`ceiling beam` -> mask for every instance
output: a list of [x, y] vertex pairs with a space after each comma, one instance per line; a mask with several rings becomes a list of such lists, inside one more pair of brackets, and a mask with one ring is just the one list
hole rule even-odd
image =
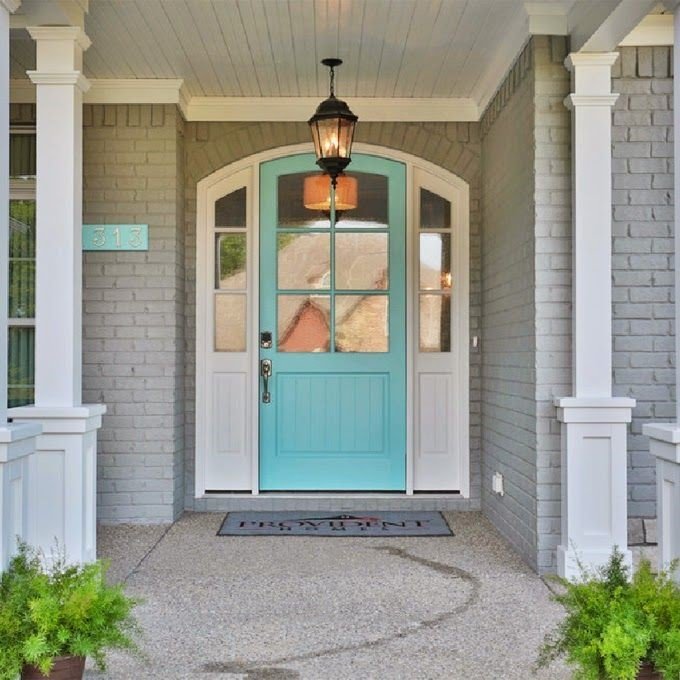
[[528, 31], [530, 35], [556, 35], [565, 36], [569, 34], [568, 19], [569, 12], [573, 4], [573, 0], [568, 0], [559, 2], [525, 2], [524, 6], [528, 19]]
[[636, 28], [635, 28], [620, 42], [620, 46], [666, 46], [673, 45], [674, 34], [672, 14], [653, 14], [645, 17]]
[[624, 38], [659, 4], [659, 0], [600, 0], [599, 2], [583, 3], [574, 6], [569, 16], [569, 22], [571, 37], [571, 52], [609, 52], [614, 51]]

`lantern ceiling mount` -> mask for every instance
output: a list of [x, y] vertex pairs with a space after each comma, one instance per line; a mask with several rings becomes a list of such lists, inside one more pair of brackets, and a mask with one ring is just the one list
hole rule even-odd
[[317, 165], [330, 176], [334, 187], [337, 177], [351, 161], [351, 150], [355, 128], [358, 118], [350, 109], [346, 102], [335, 98], [335, 68], [342, 64], [342, 60], [337, 58], [324, 58], [321, 63], [330, 69], [330, 96], [319, 104], [309, 123], [317, 159]]

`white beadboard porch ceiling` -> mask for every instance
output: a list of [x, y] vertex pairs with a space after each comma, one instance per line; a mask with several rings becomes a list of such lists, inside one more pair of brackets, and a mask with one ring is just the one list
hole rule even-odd
[[252, 98], [260, 98], [262, 112], [269, 105], [271, 119], [301, 120], [300, 113], [328, 92], [328, 72], [319, 62], [323, 57], [338, 56], [345, 62], [338, 72], [337, 95], [357, 103], [359, 116], [372, 101], [381, 121], [386, 111], [396, 120], [395, 105], [416, 119], [477, 120], [531, 33], [570, 35], [573, 48], [607, 52], [618, 44], [613, 37], [623, 38], [659, 0], [88, 0], [24, 0], [14, 20], [10, 49], [11, 77], [18, 82], [13, 101], [31, 100], [30, 85], [25, 81], [26, 71], [35, 68], [35, 45], [24, 29], [40, 16], [45, 24], [63, 23], [62, 19], [51, 20], [57, 8], [69, 8], [79, 15], [92, 42], [84, 57], [84, 72], [94, 85], [86, 100], [122, 104], [134, 89], [136, 101], [162, 101], [179, 103], [185, 115], [200, 121], [223, 115], [235, 119], [254, 110]]
[[[85, 55], [85, 74], [96, 79], [145, 78], [181, 78], [191, 96], [280, 97], [321, 96], [327, 92], [327, 70], [318, 63], [326, 56], [340, 56], [345, 62], [338, 72], [338, 94], [347, 97], [478, 98], [500, 59], [507, 65], [527, 32], [527, 17], [523, 0], [90, 0], [84, 27], [93, 44]], [[11, 41], [12, 78], [22, 78], [34, 65], [34, 46], [26, 34]]]

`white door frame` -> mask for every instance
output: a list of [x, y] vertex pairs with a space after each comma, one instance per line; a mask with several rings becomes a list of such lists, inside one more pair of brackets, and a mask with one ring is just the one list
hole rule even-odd
[[[310, 151], [310, 144], [302, 143], [273, 149], [252, 155], [221, 168], [197, 183], [196, 262], [195, 498], [202, 498], [210, 487], [206, 474], [208, 446], [212, 436], [208, 405], [212, 394], [209, 360], [213, 339], [213, 313], [207, 302], [211, 297], [213, 272], [209, 262], [209, 238], [213, 238], [214, 202], [221, 187], [237, 174], [249, 177], [247, 195], [248, 241], [247, 245], [248, 291], [246, 350], [241, 359], [248, 375], [245, 399], [247, 424], [244, 431], [243, 445], [250, 458], [250, 478], [248, 488], [238, 489], [254, 495], [259, 493], [258, 415], [259, 411], [259, 349], [257, 339], [259, 314], [259, 166], [266, 161]], [[452, 338], [461, 340], [454, 342], [450, 353], [438, 357], [450, 357], [448, 367], [453, 378], [453, 398], [449, 408], [453, 427], [449, 430], [458, 466], [459, 493], [464, 499], [470, 496], [469, 413], [469, 185], [457, 176], [442, 168], [413, 155], [376, 145], [355, 143], [352, 151], [399, 161], [406, 165], [407, 301], [406, 317], [407, 333], [407, 410], [406, 495], [414, 494], [416, 483], [414, 478], [416, 441], [419, 436], [415, 424], [419, 406], [415, 360], [418, 343], [418, 325], [413, 313], [417, 306], [419, 204], [414, 200], [416, 182], [425, 184], [428, 176], [436, 188], [445, 188], [454, 208], [455, 226], [453, 231], [454, 255], [452, 266], [457, 275], [452, 295]], [[432, 357], [425, 356], [420, 373], [432, 371]]]

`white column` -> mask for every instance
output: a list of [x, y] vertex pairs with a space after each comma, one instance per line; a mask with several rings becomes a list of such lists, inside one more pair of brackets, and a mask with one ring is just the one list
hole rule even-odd
[[36, 436], [41, 430], [37, 425], [12, 425], [7, 423], [7, 348], [9, 213], [9, 39], [10, 13], [16, 10], [20, 4], [19, 0], [0, 0], [0, 571], [4, 568], [16, 545], [17, 536], [26, 539], [28, 516], [26, 509], [29, 482], [28, 461], [35, 450]]
[[69, 26], [41, 26], [28, 29], [36, 44], [36, 70], [27, 73], [36, 86], [37, 179], [36, 330], [36, 375], [35, 406], [12, 409], [12, 416], [18, 421], [40, 423], [43, 431], [30, 465], [31, 487], [28, 529], [29, 541], [49, 552], [56, 538], [73, 562], [94, 560], [96, 551], [96, 433], [106, 408], [102, 405], [81, 405], [82, 355], [82, 97], [89, 85], [82, 73], [82, 53], [91, 43], [81, 28]]
[[42, 407], [74, 406], [81, 403], [82, 305], [82, 95], [90, 86], [82, 74], [82, 54], [91, 42], [79, 27], [31, 27], [29, 32], [36, 42], [36, 70], [27, 74], [36, 85], [37, 118], [36, 123], [37, 145], [36, 211], [37, 233], [36, 268], [36, 313], [35, 404]]
[[612, 398], [611, 257], [611, 109], [617, 98], [611, 91], [611, 67], [618, 57], [618, 53], [572, 53], [564, 63], [573, 75], [573, 92], [564, 103], [572, 111], [573, 285], [573, 396], [556, 400], [558, 418], [562, 423], [562, 536], [557, 556], [559, 573], [569, 578], [579, 577], [578, 561], [590, 568], [605, 563], [616, 545], [632, 560], [627, 547], [627, 462], [626, 431], [635, 402], [632, 398]]
[[[659, 566], [663, 568], [668, 566], [673, 559], [680, 559], [680, 133], [680, 88], [677, 84], [680, 73], [680, 11], [676, 8], [674, 16], [674, 86], [673, 91], [674, 113], [674, 208], [675, 292], [675, 345], [676, 367], [676, 423], [651, 423], [643, 426], [643, 432], [650, 437], [650, 453], [656, 457], [657, 489], [657, 512], [659, 551]], [[680, 582], [680, 572], [677, 576]]]

